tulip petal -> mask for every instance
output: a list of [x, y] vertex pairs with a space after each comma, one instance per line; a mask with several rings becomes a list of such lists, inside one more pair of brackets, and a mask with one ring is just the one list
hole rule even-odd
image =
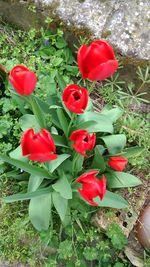
[[83, 183], [89, 182], [91, 178], [92, 180], [94, 176], [95, 179], [95, 177], [99, 172], [100, 171], [90, 170], [92, 171], [88, 171], [88, 172], [83, 174], [79, 177], [77, 178], [76, 182]]
[[103, 63], [107, 62], [108, 60], [108, 58], [106, 54], [105, 47], [103, 43], [100, 45], [99, 45], [94, 42], [90, 45], [90, 47], [89, 52], [85, 58], [82, 64], [83, 66], [84, 74], [87, 76], [90, 71], [98, 66]]
[[27, 71], [23, 81], [24, 94], [28, 96], [34, 91], [36, 85], [37, 79], [35, 73], [30, 71], [30, 73], [28, 70], [28, 73]]
[[[86, 76], [88, 74], [85, 74], [84, 65], [83, 67], [83, 62], [88, 53], [89, 53], [90, 47], [85, 46], [87, 45], [83, 45], [79, 48], [77, 56], [77, 60], [78, 66], [80, 71], [83, 76], [85, 75]], [[83, 77], [85, 78], [87, 77]]]
[[113, 156], [109, 158], [108, 165], [113, 169], [117, 171], [121, 171], [120, 172], [124, 170], [125, 167], [128, 162], [128, 159], [123, 157], [115, 156]]
[[89, 203], [93, 206], [98, 206], [98, 204], [91, 199], [89, 198], [87, 194], [85, 194], [84, 190], [80, 189], [78, 189], [78, 191], [83, 198]]
[[102, 44], [103, 46], [103, 48], [101, 47], [101, 54], [105, 54], [106, 58], [110, 60], [114, 60], [115, 58], [115, 56], [113, 48], [109, 43], [104, 40], [96, 40], [94, 43], [101, 46]]
[[56, 154], [44, 153], [36, 153], [34, 154], [35, 153], [32, 154], [27, 157], [31, 160], [40, 162], [44, 162], [52, 160], [55, 160], [58, 156]]
[[49, 134], [49, 130], [48, 132], [47, 130], [42, 128], [41, 131], [42, 129], [41, 135], [43, 139], [47, 144], [49, 147], [50, 151], [54, 152], [55, 153], [56, 153], [56, 149], [55, 144], [50, 133]]
[[71, 133], [70, 138], [69, 136], [69, 140], [72, 140], [73, 141], [77, 139], [75, 138], [79, 138], [77, 137], [86, 133], [86, 130], [79, 129]]
[[30, 149], [31, 141], [34, 135], [34, 131], [31, 127], [31, 129], [29, 129], [26, 131], [24, 133], [21, 139], [22, 155], [25, 156], [29, 154], [30, 154]]
[[20, 83], [19, 83], [15, 80], [14, 80], [12, 76], [9, 75], [9, 80], [12, 85], [16, 91], [18, 93], [23, 96], [24, 95], [24, 91], [20, 89]]
[[87, 78], [90, 80], [104, 80], [114, 74], [114, 73], [118, 67], [118, 63], [117, 60], [111, 60], [107, 61], [107, 62], [100, 65], [95, 68], [89, 73]]

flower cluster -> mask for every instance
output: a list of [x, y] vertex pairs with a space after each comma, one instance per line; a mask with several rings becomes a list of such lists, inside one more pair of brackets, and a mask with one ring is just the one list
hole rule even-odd
[[[103, 80], [112, 75], [116, 70], [118, 66], [118, 63], [115, 57], [113, 49], [106, 41], [102, 40], [93, 41], [90, 46], [83, 45], [79, 48], [77, 59], [79, 69], [84, 80], [87, 79], [94, 81]], [[21, 141], [22, 155], [27, 156], [29, 160], [41, 162], [45, 162], [55, 160], [58, 158], [54, 141], [50, 132], [42, 127], [41, 132], [34, 133], [33, 127], [24, 132]], [[89, 203], [94, 206], [99, 205], [92, 199], [98, 196], [102, 200], [106, 192], [106, 179], [103, 173], [101, 179], [96, 177], [100, 171], [94, 170], [89, 170], [88, 172], [84, 173], [76, 179], [76, 182], [81, 184], [83, 189], [79, 188], [78, 191], [83, 198]], [[23, 65], [17, 65], [10, 71], [9, 78], [10, 83], [12, 84], [17, 93], [18, 93], [22, 96], [30, 96], [35, 88], [37, 79], [35, 73], [31, 71]], [[88, 104], [88, 89], [82, 88], [75, 84], [69, 84], [64, 90], [62, 94], [62, 100], [66, 109], [76, 114], [84, 114], [86, 108]], [[70, 136], [68, 136], [68, 142], [70, 139], [70, 146], [79, 154], [84, 157], [87, 157], [87, 153], [93, 150], [96, 144], [96, 133], [90, 133], [85, 129], [80, 128], [71, 132]], [[119, 156], [110, 156], [107, 162], [108, 168], [121, 172], [125, 167], [128, 161], [127, 159]]]

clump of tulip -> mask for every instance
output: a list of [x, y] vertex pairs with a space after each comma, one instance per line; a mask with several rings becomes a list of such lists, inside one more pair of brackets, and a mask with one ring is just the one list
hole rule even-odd
[[[78, 199], [83, 200], [88, 204], [92, 206], [98, 206], [118, 208], [123, 208], [127, 207], [127, 201], [111, 190], [117, 188], [133, 186], [140, 184], [139, 179], [132, 175], [123, 172], [128, 162], [128, 156], [132, 155], [132, 147], [128, 154], [128, 149], [124, 149], [126, 141], [125, 135], [113, 133], [113, 123], [123, 112], [118, 108], [107, 109], [99, 113], [95, 111], [87, 89], [75, 84], [68, 84], [62, 91], [58, 89], [54, 97], [52, 95], [53, 108], [49, 107], [49, 102], [44, 103], [32, 94], [36, 86], [37, 77], [33, 71], [22, 65], [17, 65], [9, 72], [9, 81], [18, 95], [29, 105], [31, 105], [30, 112], [26, 114], [26, 118], [30, 118], [28, 124], [29, 126], [23, 134], [17, 152], [20, 156], [20, 160], [14, 156], [15, 152], [11, 153], [10, 157], [0, 154], [1, 159], [19, 168], [28, 174], [28, 191], [22, 196], [15, 195], [6, 197], [4, 201], [8, 202], [25, 199], [30, 199], [29, 210], [29, 217], [34, 226], [39, 230], [45, 230], [49, 227], [50, 217], [50, 211], [53, 205], [63, 222], [71, 209], [70, 199], [76, 202]], [[89, 46], [83, 45], [79, 48], [77, 58], [79, 70], [83, 79], [87, 79], [93, 81], [103, 80], [114, 74], [118, 67], [118, 63], [116, 59], [112, 46], [103, 40], [97, 40], [92, 42]], [[52, 125], [48, 126], [45, 119], [47, 114], [51, 116]], [[31, 126], [31, 116], [35, 118]], [[91, 105], [87, 106], [90, 100]], [[134, 149], [133, 154], [135, 156]]]

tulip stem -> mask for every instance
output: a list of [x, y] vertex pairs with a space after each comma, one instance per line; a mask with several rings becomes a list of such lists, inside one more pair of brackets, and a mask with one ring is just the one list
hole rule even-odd
[[88, 91], [90, 96], [91, 92], [92, 93], [95, 87], [95, 85], [97, 81], [95, 80], [94, 80], [91, 85]]
[[68, 137], [70, 133], [70, 129], [76, 117], [76, 113], [73, 113], [68, 127], [68, 135], [67, 133]]

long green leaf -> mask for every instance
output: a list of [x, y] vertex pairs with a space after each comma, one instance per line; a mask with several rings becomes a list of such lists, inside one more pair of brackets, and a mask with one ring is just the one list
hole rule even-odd
[[128, 203], [127, 202], [124, 198], [119, 195], [115, 193], [113, 193], [109, 191], [107, 191], [102, 201], [99, 198], [99, 197], [94, 198], [94, 200], [99, 206], [103, 207], [118, 208], [116, 209], [126, 208], [128, 207]]
[[143, 148], [145, 147], [131, 147], [127, 149], [122, 152], [121, 155], [126, 158], [138, 157], [139, 156], [143, 153], [145, 149]]
[[62, 136], [55, 134], [51, 134], [56, 146], [59, 146], [68, 148], [68, 146], [66, 142], [66, 138], [63, 136]]
[[124, 147], [126, 143], [126, 136], [123, 134], [116, 134], [114, 135], [110, 135], [103, 137], [100, 138], [104, 141], [104, 142], [110, 154], [116, 154], [121, 152]]
[[49, 188], [40, 189], [33, 192], [27, 193], [20, 193], [5, 197], [3, 199], [5, 203], [10, 203], [18, 201], [28, 200], [30, 199], [39, 197], [44, 196], [48, 194], [50, 194], [51, 190], [51, 187], [47, 187]]
[[83, 167], [84, 158], [85, 157], [76, 152], [72, 161], [72, 173], [76, 172], [76, 173], [81, 171]]
[[67, 137], [68, 132], [68, 128], [69, 126], [67, 120], [67, 118], [66, 118], [62, 109], [57, 109], [57, 116], [58, 116], [61, 127], [61, 128], [63, 131], [66, 137]]
[[35, 199], [31, 199], [29, 206], [29, 217], [34, 227], [39, 231], [43, 230], [47, 230], [49, 226], [51, 214], [51, 193], [48, 194], [44, 196], [38, 197]]
[[35, 116], [37, 121], [39, 124], [41, 128], [46, 128], [45, 116], [43, 111], [40, 107], [36, 100], [33, 96], [30, 96], [29, 101], [30, 99], [30, 103], [32, 107], [32, 110]]
[[78, 117], [77, 125], [81, 125], [83, 127], [81, 123], [86, 122], [87, 122], [88, 125], [89, 120], [91, 124], [91, 121], [93, 121], [93, 124], [88, 126], [88, 131], [91, 132], [103, 132], [112, 133], [113, 131], [113, 127], [112, 123], [105, 115], [101, 115], [101, 114], [94, 112], [90, 112], [88, 111]]
[[26, 114], [22, 116], [19, 121], [21, 129], [24, 131], [29, 130], [27, 129], [32, 128], [36, 131], [39, 131], [40, 129], [40, 127], [34, 115], [30, 114]]
[[4, 160], [3, 161], [15, 166], [18, 168], [23, 170], [31, 174], [46, 178], [50, 178], [51, 177], [49, 173], [45, 170], [39, 167], [33, 166], [28, 163], [23, 162], [19, 160], [11, 158], [5, 155], [0, 154], [0, 159]]
[[116, 108], [108, 109], [103, 109], [101, 112], [102, 115], [106, 115], [104, 116], [109, 119], [111, 122], [115, 122], [116, 120], [122, 116], [123, 112], [123, 110], [121, 108], [117, 107]]
[[22, 153], [21, 146], [18, 146], [17, 148], [9, 153], [9, 156], [12, 158], [17, 159], [24, 162], [28, 162], [28, 158], [23, 156], [22, 157]]
[[122, 172], [117, 172], [113, 171], [110, 173], [105, 173], [107, 180], [107, 184], [109, 188], [119, 188], [130, 187], [134, 187], [139, 185], [142, 184], [142, 183], [139, 178], [135, 177], [135, 176], [128, 173]]
[[62, 222], [65, 218], [67, 211], [68, 204], [68, 200], [62, 197], [59, 193], [55, 192], [53, 192], [52, 197], [54, 206], [56, 209], [60, 217], [60, 218]]
[[101, 173], [102, 171], [102, 173], [104, 172], [106, 167], [103, 156], [102, 157], [101, 148], [102, 146], [101, 145], [97, 145], [94, 150], [94, 155], [95, 153], [94, 157], [91, 167], [93, 169], [99, 169]]
[[28, 191], [29, 193], [32, 192], [36, 191], [42, 182], [44, 178], [36, 175], [31, 175], [29, 179], [28, 186]]
[[48, 162], [48, 167], [50, 172], [53, 173], [53, 171], [59, 167], [66, 159], [70, 157], [70, 155], [68, 154], [61, 154], [63, 155], [58, 155], [58, 158], [56, 160]]
[[60, 193], [61, 196], [66, 199], [72, 199], [72, 191], [70, 183], [69, 183], [67, 178], [65, 174], [63, 174], [61, 178], [53, 185], [52, 186], [55, 191]]

